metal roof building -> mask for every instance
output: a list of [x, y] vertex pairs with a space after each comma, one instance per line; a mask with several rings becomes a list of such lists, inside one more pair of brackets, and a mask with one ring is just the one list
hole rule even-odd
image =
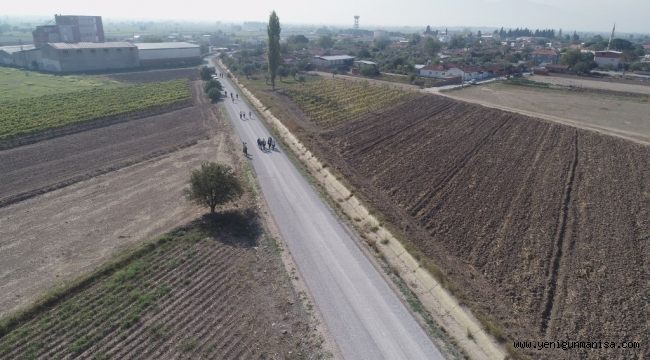
[[48, 43], [42, 47], [42, 60], [41, 69], [46, 71], [57, 72], [91, 72], [135, 68], [140, 66], [137, 47], [130, 43], [126, 42], [113, 42], [97, 43], [81, 42], [79, 43]]
[[0, 47], [0, 65], [13, 66], [29, 68], [37, 68], [40, 61], [41, 55], [40, 51], [33, 45], [16, 45], [14, 46], [6, 46]]
[[135, 43], [134, 46], [138, 47], [139, 58], [142, 66], [182, 65], [186, 65], [197, 64], [201, 62], [201, 51], [199, 45], [183, 42], [164, 42], [162, 43]]
[[355, 57], [347, 55], [334, 55], [332, 56], [315, 56], [312, 60], [313, 64], [317, 66], [326, 67], [332, 67], [342, 65], [351, 66], [355, 58]]

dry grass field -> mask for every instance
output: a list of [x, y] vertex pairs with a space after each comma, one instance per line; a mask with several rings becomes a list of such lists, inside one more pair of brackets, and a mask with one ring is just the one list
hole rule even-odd
[[598, 130], [622, 136], [634, 140], [650, 143], [650, 103], [648, 94], [638, 94], [630, 96], [618, 92], [600, 91], [594, 92], [572, 91], [564, 89], [550, 89], [527, 86], [512, 85], [501, 83], [492, 83], [449, 92], [445, 95], [453, 98], [490, 106], [496, 106], [503, 109], [541, 117], [549, 116], [551, 120], [568, 123], [575, 126]]

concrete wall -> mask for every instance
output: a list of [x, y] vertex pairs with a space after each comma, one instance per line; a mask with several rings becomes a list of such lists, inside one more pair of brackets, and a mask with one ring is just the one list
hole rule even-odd
[[620, 65], [620, 60], [619, 58], [599, 57], [595, 57], [594, 60], [598, 65], [599, 66], [611, 66], [617, 69]]

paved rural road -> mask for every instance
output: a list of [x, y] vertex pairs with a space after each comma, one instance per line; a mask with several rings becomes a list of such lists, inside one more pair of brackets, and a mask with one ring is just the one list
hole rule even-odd
[[[240, 100], [233, 102], [228, 98], [225, 102], [225, 107], [242, 141], [246, 142], [261, 188], [280, 231], [321, 314], [344, 358], [353, 359], [443, 359], [442, 355], [396, 295], [362, 252], [351, 235], [326, 205], [281, 149], [267, 153], [258, 149], [256, 141], [258, 137], [268, 138], [270, 134], [254, 112], [252, 121], [248, 116], [248, 112], [253, 110], [242, 100], [240, 95]], [[235, 87], [226, 79], [221, 80], [229, 94]], [[247, 120], [239, 120], [239, 111], [245, 111]]]

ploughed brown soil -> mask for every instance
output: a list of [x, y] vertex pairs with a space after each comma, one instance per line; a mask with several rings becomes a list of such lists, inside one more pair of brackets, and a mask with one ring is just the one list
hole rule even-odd
[[[37, 143], [0, 151], [0, 206], [4, 206], [27, 198], [111, 171], [194, 144], [201, 139], [206, 139], [208, 127], [206, 119], [202, 114], [212, 105], [206, 103], [161, 114], [142, 118], [41, 141]], [[200, 94], [201, 89], [195, 89], [195, 98]]]
[[345, 177], [363, 198], [375, 208], [404, 238], [436, 263], [457, 288], [457, 295], [481, 316], [494, 320], [505, 329], [510, 345], [512, 340], [639, 341], [642, 349], [518, 351], [534, 358], [595, 358], [612, 359], [647, 358], [650, 354], [650, 147], [589, 131], [436, 96], [421, 96], [416, 99], [365, 115], [343, 124], [313, 130], [314, 122], [308, 127], [299, 125], [306, 117], [295, 110], [289, 118], [290, 125], [328, 163]]

